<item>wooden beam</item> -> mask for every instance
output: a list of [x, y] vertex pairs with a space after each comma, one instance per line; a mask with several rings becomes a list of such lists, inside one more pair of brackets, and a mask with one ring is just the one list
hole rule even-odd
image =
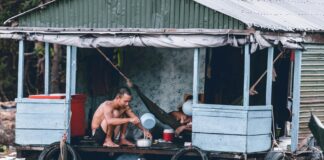
[[268, 50], [267, 67], [267, 73], [266, 94], [266, 105], [271, 105], [272, 95], [272, 77], [273, 63], [273, 59], [274, 49], [273, 47], [269, 47]]
[[19, 54], [18, 58], [19, 56], [18, 67], [18, 83], [17, 98], [19, 99], [23, 98], [23, 94], [24, 90], [23, 92], [24, 80], [24, 40], [20, 40], [19, 43]]
[[246, 44], [244, 47], [244, 82], [243, 87], [244, 85], [243, 90], [243, 104], [244, 108], [246, 108], [247, 109], [249, 105], [249, 97], [250, 81], [250, 57], [249, 44]]
[[50, 58], [49, 47], [49, 43], [46, 42], [45, 45], [45, 67], [44, 82], [44, 94], [48, 95], [50, 92]]
[[198, 97], [199, 81], [199, 72], [198, 74], [199, 66], [199, 56], [200, 50], [199, 48], [195, 48], [194, 51], [194, 60], [193, 77], [193, 104], [197, 104], [198, 102]]
[[71, 75], [72, 53], [71, 53], [72, 51], [71, 46], [67, 46], [66, 48], [67, 48], [66, 65], [66, 98], [65, 96], [66, 104], [66, 131], [68, 140], [66, 141], [70, 142], [70, 130], [71, 108]]
[[291, 150], [292, 152], [296, 152], [298, 148], [298, 143], [299, 125], [299, 120], [300, 102], [300, 95], [301, 77], [301, 64], [302, 54], [301, 50], [295, 50], [294, 70], [293, 85], [293, 96], [292, 115], [293, 115], [292, 120], [292, 134]]
[[76, 80], [77, 76], [76, 78], [77, 74], [77, 47], [72, 47], [72, 57], [71, 72], [71, 95], [75, 95], [76, 93]]

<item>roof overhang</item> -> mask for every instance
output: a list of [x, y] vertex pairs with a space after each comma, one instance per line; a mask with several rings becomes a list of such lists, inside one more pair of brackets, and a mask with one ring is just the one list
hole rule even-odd
[[78, 29], [74, 28], [46, 28], [24, 27], [0, 27], [0, 38], [19, 39], [25, 39], [31, 41], [37, 41], [76, 46], [82, 48], [107, 47], [123, 47], [127, 46], [146, 47], [169, 48], [193, 48], [216, 47], [228, 45], [238, 47], [248, 43], [251, 43], [251, 52], [275, 45], [281, 44], [286, 48], [302, 49], [303, 47], [299, 44], [304, 41], [301, 33], [276, 33], [256, 31], [252, 29], [248, 30], [211, 29], [153, 29], [133, 28], [113, 29], [99, 28], [95, 29], [87, 28]]

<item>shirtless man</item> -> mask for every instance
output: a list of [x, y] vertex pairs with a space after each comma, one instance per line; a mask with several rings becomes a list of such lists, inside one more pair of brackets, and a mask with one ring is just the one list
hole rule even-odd
[[[132, 123], [143, 131], [144, 135], [149, 138], [153, 138], [152, 137], [151, 133], [142, 126], [139, 119], [133, 112], [129, 106], [129, 104], [132, 98], [129, 88], [120, 88], [114, 99], [110, 101], [106, 101], [101, 104], [96, 111], [93, 117], [91, 126], [92, 130], [93, 136], [97, 143], [101, 144], [108, 147], [118, 147], [121, 145], [125, 145], [134, 146], [134, 144], [129, 141], [125, 138], [126, 131], [128, 123]], [[121, 128], [119, 145], [116, 144], [112, 141], [114, 131], [117, 126]]]

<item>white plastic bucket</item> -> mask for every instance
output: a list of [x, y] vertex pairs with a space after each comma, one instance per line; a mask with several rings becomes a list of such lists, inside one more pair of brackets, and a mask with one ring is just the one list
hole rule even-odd
[[156, 123], [155, 116], [153, 114], [149, 113], [146, 113], [142, 115], [140, 119], [141, 120], [141, 124], [142, 124], [144, 128], [148, 129], [152, 129], [155, 125]]
[[191, 100], [187, 100], [183, 105], [182, 109], [184, 113], [185, 114], [189, 116], [192, 116], [192, 111], [193, 101]]

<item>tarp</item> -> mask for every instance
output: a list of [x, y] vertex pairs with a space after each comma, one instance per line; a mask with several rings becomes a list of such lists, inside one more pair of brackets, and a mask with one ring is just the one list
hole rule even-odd
[[228, 45], [238, 47], [251, 42], [251, 51], [252, 53], [259, 49], [263, 49], [271, 46], [276, 45], [280, 42], [285, 48], [298, 49], [304, 48], [299, 44], [302, 42], [302, 39], [291, 38], [285, 37], [266, 37], [261, 35], [260, 32], [256, 32], [248, 36], [244, 35], [183, 35], [167, 35], [163, 34], [151, 35], [147, 34], [143, 35], [139, 34], [102, 35], [96, 35], [88, 34], [84, 35], [72, 34], [67, 35], [63, 34], [49, 34], [35, 33], [23, 34], [23, 35], [15, 33], [0, 33], [0, 38], [21, 39], [23, 38], [30, 41], [36, 41], [75, 46], [81, 48], [115, 47], [124, 47], [128, 46], [143, 47], [170, 48], [194, 48], [217, 47]]

